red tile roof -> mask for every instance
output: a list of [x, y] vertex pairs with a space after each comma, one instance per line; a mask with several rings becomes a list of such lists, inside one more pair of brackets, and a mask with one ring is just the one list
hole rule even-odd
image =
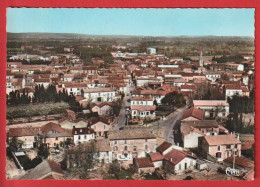
[[11, 137], [16, 137], [29, 136], [33, 136], [39, 134], [40, 134], [40, 128], [36, 127], [25, 127], [23, 128], [11, 128], [10, 127], [8, 136]]
[[61, 126], [55, 123], [51, 122], [50, 122], [45, 125], [41, 127], [42, 134], [43, 133], [48, 133], [50, 131], [55, 131], [61, 133], [65, 132], [64, 131], [63, 127], [62, 129]]
[[154, 167], [154, 165], [152, 161], [151, 162], [150, 158], [146, 157], [144, 158], [138, 158], [134, 159], [136, 160], [136, 163], [138, 167], [139, 168]]
[[192, 109], [185, 110], [182, 116], [181, 120], [185, 119], [189, 117], [193, 117], [197, 119], [202, 120], [204, 119], [204, 111], [196, 108], [190, 108]]
[[247, 150], [252, 148], [254, 144], [254, 140], [246, 140], [248, 141], [244, 141], [241, 146], [241, 150]]
[[229, 106], [229, 103], [225, 100], [193, 100], [194, 107], [207, 106]]
[[242, 90], [242, 87], [239, 85], [225, 85], [226, 90], [227, 89], [234, 90]]
[[152, 161], [153, 162], [160, 161], [164, 159], [164, 156], [158, 152], [154, 153], [152, 153], [151, 152], [150, 157]]
[[88, 119], [89, 124], [92, 125], [96, 123], [101, 121], [102, 122], [109, 125], [111, 123], [112, 119], [107, 117], [90, 117], [92, 118]]
[[172, 144], [167, 142], [163, 142], [158, 148], [157, 146], [157, 151], [162, 154], [163, 154], [163, 152], [172, 146]]
[[72, 133], [74, 135], [80, 135], [83, 134], [81, 135], [88, 134], [92, 134], [96, 132], [92, 129], [88, 127], [86, 128], [73, 128]]
[[130, 100], [135, 101], [153, 101], [152, 97], [134, 97]]
[[195, 90], [196, 89], [195, 85], [181, 85], [181, 89], [190, 89]]
[[196, 157], [191, 154], [187, 152], [181, 151], [176, 149], [172, 149], [168, 154], [166, 154], [164, 159], [174, 164], [175, 165], [177, 164], [184, 159], [184, 158], [189, 157], [196, 159]]
[[115, 104], [111, 102], [103, 102], [101, 103], [93, 103], [91, 104], [91, 108], [95, 107], [96, 106], [100, 108], [104, 107], [102, 106], [107, 106], [107, 105], [111, 107], [113, 107]]
[[50, 79], [42, 78], [43, 79], [38, 78], [40, 79], [34, 79], [34, 82], [42, 82], [49, 83], [50, 81]]
[[216, 135], [214, 136], [207, 136], [203, 137], [209, 145], [226, 145], [235, 144], [239, 144], [242, 142], [236, 138], [236, 135]]
[[51, 169], [51, 171], [58, 173], [63, 174], [63, 172], [59, 164], [51, 160], [48, 160], [49, 165]]
[[131, 108], [131, 110], [144, 111], [155, 111], [156, 107], [157, 106], [143, 105], [132, 105]]
[[83, 65], [82, 70], [97, 70], [97, 67], [95, 66], [84, 66]]
[[[48, 179], [57, 178], [62, 179], [63, 173], [63, 172], [59, 164], [51, 160], [45, 160], [27, 173], [19, 179], [28, 179], [32, 180], [43, 179]], [[51, 175], [53, 176], [50, 176]], [[61, 177], [58, 177], [59, 176]]]
[[[235, 157], [235, 164], [239, 166], [246, 167], [248, 167], [253, 168], [254, 166], [254, 162], [251, 160], [245, 157], [241, 156], [242, 157]], [[229, 163], [233, 163], [233, 156], [227, 158], [223, 161]]]

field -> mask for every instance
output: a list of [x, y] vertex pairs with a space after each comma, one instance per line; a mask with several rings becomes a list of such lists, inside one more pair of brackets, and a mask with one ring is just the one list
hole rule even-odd
[[43, 103], [26, 105], [22, 105], [10, 107], [7, 107], [7, 119], [22, 118], [37, 116], [45, 116], [53, 114], [57, 114], [64, 113], [69, 107], [69, 105], [67, 103], [63, 102], [59, 103]]

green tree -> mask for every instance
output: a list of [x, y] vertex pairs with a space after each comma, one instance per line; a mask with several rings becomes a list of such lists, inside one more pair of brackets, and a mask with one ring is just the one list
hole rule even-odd
[[182, 94], [178, 94], [177, 92], [173, 92], [168, 94], [161, 100], [161, 103], [172, 107], [180, 107], [184, 105], [185, 104], [185, 100]]
[[49, 154], [49, 149], [47, 145], [47, 144], [42, 143], [41, 145], [40, 143], [38, 154], [38, 156], [43, 158], [45, 159], [49, 156], [50, 152]]
[[109, 166], [108, 173], [112, 175], [114, 175], [119, 172], [120, 172], [120, 162], [119, 164], [118, 160], [114, 160]]

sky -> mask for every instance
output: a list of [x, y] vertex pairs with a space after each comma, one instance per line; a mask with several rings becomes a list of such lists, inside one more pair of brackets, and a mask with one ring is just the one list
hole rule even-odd
[[254, 9], [167, 9], [124, 9], [120, 8], [116, 9], [105, 9], [71, 8], [7, 8], [7, 32], [13, 32], [17, 33], [24, 32], [39, 32], [62, 33], [72, 33], [98, 35], [127, 35], [150, 36], [180, 36], [184, 35], [189, 36], [206, 36], [210, 35], [223, 36], [250, 36], [254, 37]]

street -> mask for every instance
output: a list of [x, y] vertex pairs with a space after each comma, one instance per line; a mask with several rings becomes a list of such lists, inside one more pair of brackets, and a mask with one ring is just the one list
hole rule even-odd
[[[129, 107], [130, 109], [130, 104], [131, 106], [130, 102], [128, 102], [126, 101], [132, 98], [130, 92], [129, 95], [125, 95], [125, 96], [122, 101], [122, 104], [118, 118], [118, 119], [113, 129], [114, 130], [119, 130], [120, 128], [125, 126], [126, 124], [126, 107]], [[134, 87], [130, 87], [130, 90], [134, 89], [132, 88]]]
[[170, 115], [168, 119], [160, 123], [160, 126], [165, 126], [164, 133], [164, 137], [167, 142], [174, 144], [173, 130], [175, 125], [176, 125], [176, 123], [182, 116], [183, 112], [185, 109], [185, 107], [178, 109], [173, 113]]

